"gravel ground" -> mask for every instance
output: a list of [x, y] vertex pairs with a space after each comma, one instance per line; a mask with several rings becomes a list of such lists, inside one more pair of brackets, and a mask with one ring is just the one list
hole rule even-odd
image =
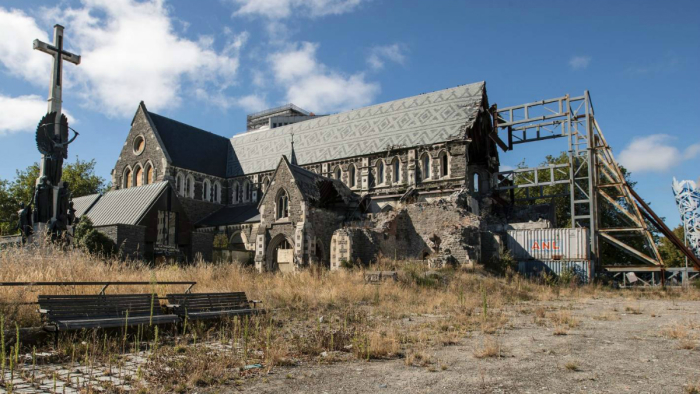
[[[510, 310], [508, 327], [485, 337], [480, 332], [462, 339], [460, 344], [425, 350], [431, 355], [431, 363], [425, 367], [408, 366], [404, 359], [365, 362], [355, 361], [277, 368], [270, 374], [258, 377], [239, 387], [218, 388], [217, 392], [296, 393], [414, 393], [450, 392], [471, 393], [576, 393], [687, 393], [691, 387], [700, 387], [700, 302], [658, 300], [590, 299], [576, 302], [537, 302], [520, 304]], [[566, 334], [557, 333], [550, 315], [566, 310], [576, 321]], [[483, 347], [485, 343], [497, 343], [502, 357], [475, 358], [475, 350]], [[547, 317], [537, 317], [536, 309], [545, 310]], [[675, 327], [676, 334], [669, 333]]]

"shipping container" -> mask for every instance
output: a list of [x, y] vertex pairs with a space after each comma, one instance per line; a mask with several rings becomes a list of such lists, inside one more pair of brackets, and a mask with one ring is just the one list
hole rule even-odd
[[518, 270], [520, 274], [527, 276], [539, 276], [545, 273], [559, 277], [564, 273], [571, 275], [576, 275], [583, 284], [588, 282], [592, 271], [591, 262], [583, 260], [579, 261], [573, 260], [528, 260], [518, 262]]
[[589, 247], [589, 233], [587, 228], [553, 228], [547, 229], [508, 230], [506, 244], [515, 261], [536, 260], [590, 260]]

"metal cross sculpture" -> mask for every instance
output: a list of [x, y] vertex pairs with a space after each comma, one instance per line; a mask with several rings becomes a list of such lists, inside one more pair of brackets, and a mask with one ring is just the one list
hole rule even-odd
[[39, 223], [47, 223], [53, 233], [63, 230], [70, 224], [68, 212], [69, 206], [69, 191], [67, 183], [61, 181], [63, 160], [67, 158], [67, 147], [77, 136], [75, 130], [73, 138], [69, 139], [69, 129], [67, 119], [62, 112], [62, 61], [65, 60], [76, 65], [80, 64], [80, 56], [63, 50], [63, 25], [54, 25], [54, 33], [53, 44], [48, 44], [38, 40], [33, 40], [33, 48], [53, 56], [52, 78], [50, 83], [47, 114], [43, 117], [37, 129], [36, 140], [38, 149], [42, 155], [40, 171], [34, 196], [34, 211], [33, 220], [35, 227]]

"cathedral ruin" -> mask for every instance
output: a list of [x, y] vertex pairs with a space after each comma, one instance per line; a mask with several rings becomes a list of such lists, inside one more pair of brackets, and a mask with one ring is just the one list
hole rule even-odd
[[293, 271], [316, 263], [335, 270], [345, 263], [368, 263], [380, 255], [402, 259], [439, 259], [467, 265], [480, 260], [493, 240], [483, 241], [479, 216], [490, 207], [492, 175], [500, 169], [497, 145], [490, 136], [494, 124], [484, 82], [478, 82], [331, 115], [318, 115], [291, 104], [249, 115], [246, 131], [226, 138], [148, 111], [145, 102], [139, 105], [123, 147], [112, 171], [113, 190], [102, 196], [94, 195], [74, 199], [78, 215], [88, 215], [98, 229], [112, 238], [126, 255], [149, 260], [176, 259], [234, 260], [253, 263], [259, 271]]

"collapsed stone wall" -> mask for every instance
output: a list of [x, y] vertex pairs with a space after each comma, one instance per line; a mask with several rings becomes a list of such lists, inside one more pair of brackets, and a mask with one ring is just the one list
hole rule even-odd
[[342, 266], [342, 260], [367, 264], [382, 255], [392, 259], [431, 259], [452, 260], [462, 264], [470, 264], [480, 260], [481, 240], [481, 219], [468, 211], [464, 192], [458, 192], [449, 197], [429, 202], [423, 202], [399, 206], [398, 210], [376, 214], [374, 221], [362, 227], [349, 227], [335, 231], [332, 243], [331, 267], [336, 268]]

